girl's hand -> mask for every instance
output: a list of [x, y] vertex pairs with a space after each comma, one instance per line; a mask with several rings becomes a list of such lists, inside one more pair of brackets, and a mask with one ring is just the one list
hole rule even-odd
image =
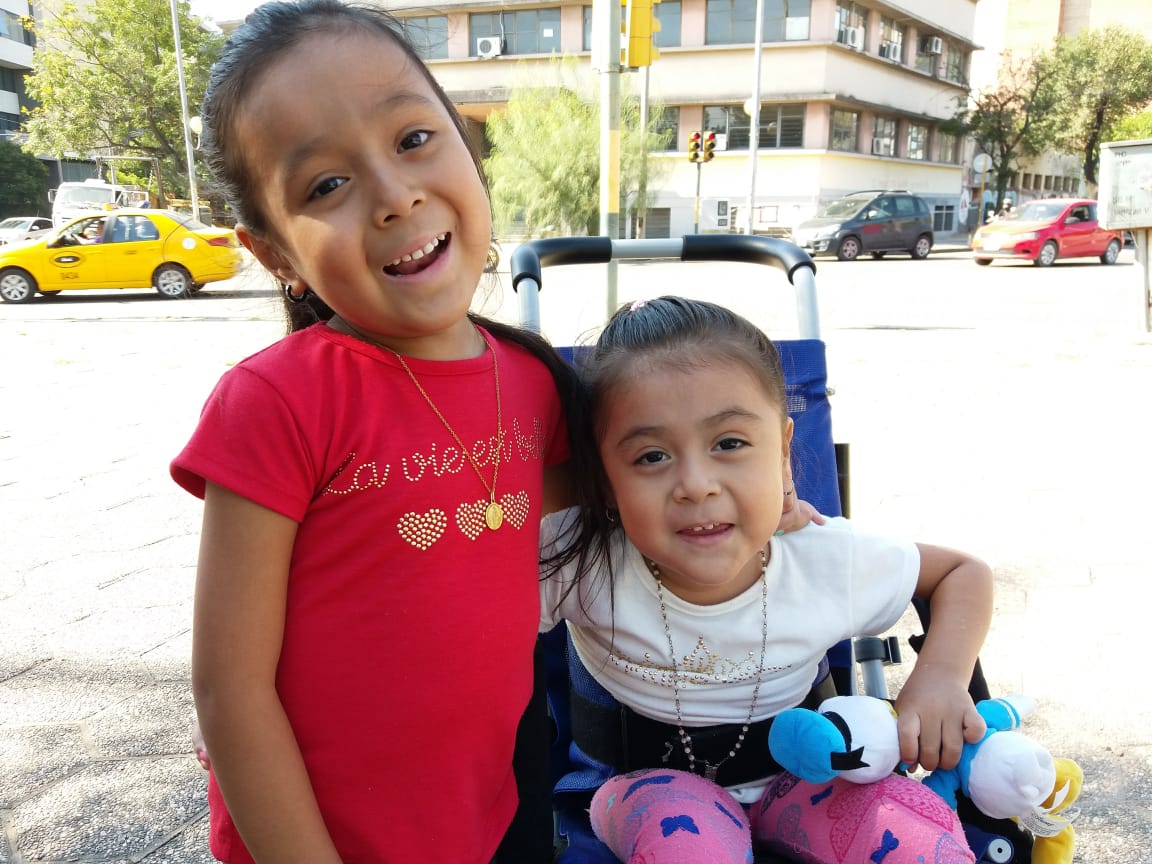
[[965, 688], [913, 672], [902, 689], [896, 703], [901, 760], [911, 770], [918, 764], [927, 771], [954, 768], [959, 761], [964, 743], [979, 743], [986, 731], [986, 725]]
[[813, 522], [819, 525], [825, 524], [825, 517], [817, 511], [813, 505], [798, 498], [796, 492], [795, 487], [790, 478], [786, 478], [789, 486], [785, 493], [783, 500], [783, 509], [777, 533], [788, 533], [802, 528]]

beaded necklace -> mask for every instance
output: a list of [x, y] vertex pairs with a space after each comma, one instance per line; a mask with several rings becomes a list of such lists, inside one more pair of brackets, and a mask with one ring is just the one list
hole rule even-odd
[[[761, 566], [760, 579], [762, 590], [762, 637], [759, 666], [748, 714], [734, 745], [726, 757], [716, 764], [704, 761], [703, 777], [715, 781], [719, 769], [738, 753], [749, 730], [754, 715], [765, 666], [766, 649], [768, 632], [768, 597], [766, 573], [767, 557], [764, 550], [760, 550]], [[668, 644], [673, 676], [673, 691], [678, 733], [681, 745], [688, 760], [690, 773], [696, 773], [696, 757], [692, 748], [692, 739], [684, 728], [680, 696], [680, 670], [678, 666], [667, 613], [662, 582], [658, 565], [652, 561], [644, 559], [656, 583], [662, 621]]]

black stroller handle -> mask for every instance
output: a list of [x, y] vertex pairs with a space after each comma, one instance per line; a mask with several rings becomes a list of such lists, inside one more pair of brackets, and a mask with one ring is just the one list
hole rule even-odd
[[[815, 293], [815, 265], [808, 253], [792, 243], [771, 237], [731, 234], [686, 235], [681, 238], [617, 240], [601, 236], [585, 237], [545, 238], [527, 241], [513, 251], [510, 262], [513, 288], [519, 295], [522, 325], [539, 330], [538, 293], [542, 285], [542, 268], [546, 266], [607, 263], [613, 260], [678, 260], [686, 262], [721, 261], [771, 265], [783, 271], [796, 289], [799, 330], [802, 338], [819, 338], [819, 324]], [[527, 290], [521, 292], [521, 282]]]

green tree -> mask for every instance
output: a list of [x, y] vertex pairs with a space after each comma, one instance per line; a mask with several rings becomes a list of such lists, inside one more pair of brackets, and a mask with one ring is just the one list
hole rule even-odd
[[47, 211], [47, 168], [42, 161], [23, 151], [19, 146], [8, 141], [0, 141], [0, 218], [22, 215], [37, 215]]
[[[159, 158], [166, 186], [187, 198], [187, 169], [170, 0], [94, 0], [81, 6], [71, 2], [41, 7], [41, 19], [35, 26], [37, 41], [35, 72], [26, 79], [27, 94], [38, 104], [28, 114], [26, 151], [35, 153], [96, 155], [139, 155]], [[193, 113], [202, 98], [211, 64], [218, 55], [224, 37], [204, 31], [189, 11], [188, 0], [176, 0], [189, 108]]]
[[[522, 222], [530, 234], [597, 234], [600, 220], [599, 161], [600, 108], [596, 99], [584, 93], [591, 89], [587, 81], [581, 81], [571, 60], [554, 60], [546, 83], [540, 83], [540, 75], [513, 88], [505, 111], [489, 114], [486, 131], [492, 148], [484, 168], [489, 179], [496, 231], [505, 234]], [[640, 169], [649, 152], [661, 145], [661, 136], [652, 132], [641, 134], [638, 129], [639, 107], [636, 96], [624, 95], [621, 104], [621, 166], [620, 183], [623, 201], [641, 209], [647, 204], [638, 197]], [[659, 172], [649, 166], [648, 189], [659, 181]]]
[[997, 83], [970, 96], [968, 103], [942, 128], [952, 133], [970, 136], [992, 160], [993, 185], [996, 191], [996, 211], [1002, 208], [1007, 187], [1022, 158], [1039, 152], [1048, 136], [1045, 118], [1052, 107], [1055, 96], [1052, 84], [1053, 74], [1046, 58], [1032, 55], [1021, 57], [1005, 52], [1002, 56]]
[[1097, 184], [1101, 142], [1117, 139], [1117, 126], [1134, 112], [1148, 107], [1152, 100], [1152, 42], [1130, 29], [1112, 27], [1086, 30], [1072, 38], [1060, 37], [1050, 52], [1056, 98], [1049, 127], [1052, 145], [1057, 149], [1080, 155], [1085, 178], [1093, 185]]
[[1125, 117], [1118, 122], [1112, 131], [1112, 135], [1109, 140], [1114, 140], [1118, 141], [1152, 139], [1152, 108], [1141, 111], [1135, 112]]

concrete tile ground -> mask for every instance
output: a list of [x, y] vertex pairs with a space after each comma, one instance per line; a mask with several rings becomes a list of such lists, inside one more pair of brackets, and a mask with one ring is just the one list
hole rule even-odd
[[[1133, 327], [1134, 267], [1127, 252], [1121, 267], [976, 268], [960, 254], [922, 261], [819, 263], [836, 437], [852, 445], [853, 516], [886, 531], [974, 550], [995, 565], [998, 587], [996, 621], [982, 657], [995, 691], [1026, 691], [1041, 703], [1025, 730], [1086, 769], [1077, 864], [1152, 863], [1152, 703], [1140, 647], [1149, 625], [1143, 585], [1149, 574], [1152, 341]], [[249, 278], [181, 302], [144, 295], [65, 295], [54, 302], [0, 308], [0, 525], [0, 864], [130, 862], [206, 864], [205, 777], [191, 756], [188, 659], [199, 506], [167, 477], [167, 463], [190, 432], [204, 397], [223, 370], [280, 334], [277, 302], [265, 282]], [[793, 319], [789, 296], [750, 300], [727, 290], [745, 281], [744, 271], [635, 268], [619, 297], [705, 290], [764, 324]], [[548, 283], [544, 307], [568, 342], [603, 298], [574, 299], [601, 275], [584, 272]]]

